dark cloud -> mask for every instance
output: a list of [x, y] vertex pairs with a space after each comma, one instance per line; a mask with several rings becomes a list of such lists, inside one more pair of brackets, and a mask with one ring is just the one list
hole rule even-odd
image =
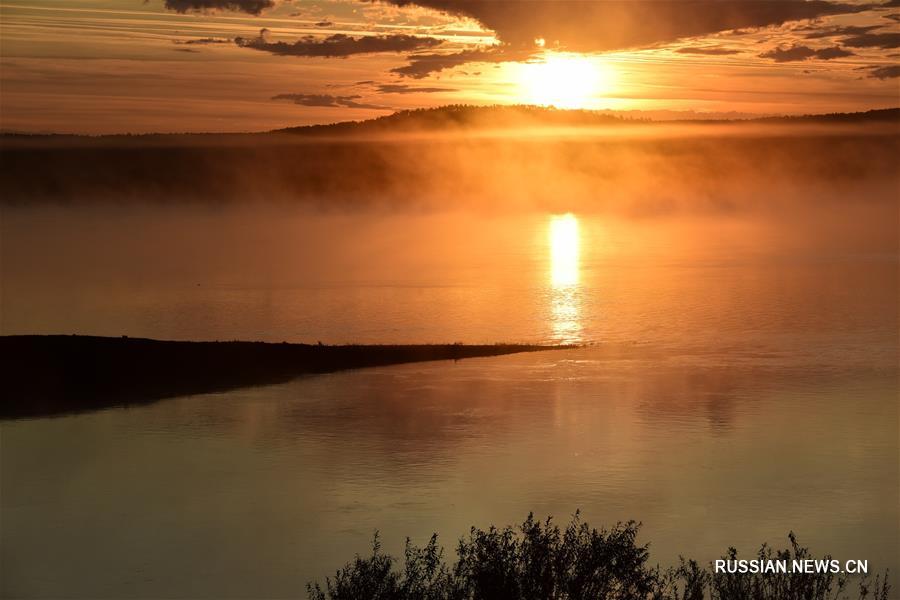
[[814, 31], [806, 35], [805, 38], [810, 39], [817, 39], [829, 37], [857, 35], [865, 34], [880, 27], [880, 25], [874, 25], [872, 26], [841, 26], [828, 28]]
[[857, 48], [867, 48], [871, 47], [885, 49], [897, 48], [900, 47], [900, 33], [868, 33], [843, 39], [842, 43], [846, 46]]
[[327, 20], [322, 20], [314, 24], [317, 27], [326, 28], [331, 27], [335, 24], [331, 21]]
[[326, 94], [279, 94], [272, 97], [272, 100], [279, 100], [290, 101], [299, 105], [311, 107], [333, 107], [356, 108], [386, 110], [393, 110], [388, 107], [358, 102], [356, 101], [362, 96], [356, 95], [347, 95], [343, 96]]
[[221, 9], [245, 12], [251, 14], [258, 15], [265, 9], [270, 8], [275, 5], [273, 0], [165, 0], [165, 7], [170, 10], [174, 10], [178, 12], [200, 11]]
[[644, 46], [729, 30], [777, 25], [784, 22], [866, 10], [867, 6], [817, 0], [799, 1], [771, 0], [681, 0], [614, 0], [585, 2], [580, 0], [534, 0], [526, 2], [514, 0], [382, 0], [397, 5], [413, 4], [443, 11], [447, 13], [472, 17], [496, 33], [503, 42], [514, 45], [531, 45], [537, 37], [575, 51], [604, 51]]
[[495, 46], [486, 48], [467, 50], [461, 52], [449, 54], [419, 54], [411, 56], [409, 64], [392, 70], [392, 72], [408, 77], [419, 79], [434, 73], [453, 68], [462, 64], [473, 63], [493, 62], [495, 63], [527, 60], [536, 53], [537, 49], [515, 49], [508, 46]]
[[900, 22], [900, 13], [890, 13], [892, 14], [883, 15], [883, 18], [889, 19], [894, 21], [896, 22]]
[[889, 65], [891, 66], [876, 67], [872, 69], [869, 75], [870, 78], [874, 78], [882, 80], [900, 77], [900, 65]]
[[173, 40], [174, 44], [185, 45], [201, 45], [222, 44], [231, 43], [233, 40], [226, 38], [213, 38], [210, 37], [206, 38], [201, 38], [182, 40]]
[[850, 56], [854, 56], [854, 53], [837, 46], [816, 50], [815, 58], [822, 60], [828, 60]]
[[683, 47], [676, 50], [677, 53], [697, 55], [730, 55], [739, 54], [740, 50], [721, 47], [716, 47], [709, 46], [705, 47]]
[[770, 58], [777, 62], [788, 62], [805, 60], [815, 56], [816, 52], [811, 48], [804, 46], [794, 46], [789, 48], [776, 48], [762, 54], [758, 55], [763, 58]]
[[284, 42], [272, 42], [268, 40], [268, 31], [264, 29], [257, 38], [236, 38], [234, 42], [241, 46], [269, 52], [278, 55], [313, 57], [344, 57], [361, 54], [392, 52], [407, 52], [435, 47], [443, 42], [435, 38], [401, 34], [397, 35], [371, 36], [354, 37], [343, 34], [337, 34], [324, 38], [305, 36], [292, 43]]
[[853, 55], [853, 52], [848, 51], [837, 46], [829, 48], [819, 49], [813, 49], [809, 47], [800, 45], [795, 45], [790, 47], [779, 47], [758, 55], [762, 58], [769, 58], [777, 62], [788, 62], [801, 61], [809, 59], [829, 60]]
[[406, 94], [413, 93], [433, 93], [454, 91], [454, 88], [438, 87], [418, 87], [405, 84], [381, 84], [377, 86], [377, 90], [382, 93]]

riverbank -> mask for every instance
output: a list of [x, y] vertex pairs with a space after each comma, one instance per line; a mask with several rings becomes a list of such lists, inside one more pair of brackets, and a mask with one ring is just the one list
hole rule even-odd
[[0, 419], [48, 416], [99, 409], [119, 405], [142, 404], [180, 395], [225, 391], [241, 387], [284, 382], [301, 375], [403, 363], [493, 356], [566, 347], [515, 344], [474, 345], [452, 344], [405, 345], [320, 345], [231, 341], [227, 342], [186, 342], [131, 338], [50, 335], [46, 336], [0, 336], [0, 358], [4, 395], [0, 408]]

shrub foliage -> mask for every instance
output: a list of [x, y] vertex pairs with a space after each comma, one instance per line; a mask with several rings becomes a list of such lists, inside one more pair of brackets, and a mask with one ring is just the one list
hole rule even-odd
[[[562, 531], [551, 519], [537, 520], [530, 514], [520, 527], [473, 529], [458, 544], [455, 561], [449, 564], [435, 534], [421, 549], [407, 541], [402, 561], [384, 553], [376, 532], [371, 556], [358, 556], [325, 581], [324, 590], [319, 583], [307, 585], [310, 600], [840, 600], [844, 599], [887, 600], [890, 589], [886, 575], [861, 579], [852, 587], [844, 576], [833, 574], [721, 574], [692, 560], [681, 559], [680, 566], [664, 570], [650, 565], [648, 547], [636, 542], [640, 524], [634, 522], [620, 523], [608, 530], [592, 528], [576, 514]], [[801, 560], [813, 557], [790, 533], [790, 548], [775, 551], [764, 544], [755, 557], [764, 560]], [[724, 559], [737, 560], [737, 550], [730, 548]]]

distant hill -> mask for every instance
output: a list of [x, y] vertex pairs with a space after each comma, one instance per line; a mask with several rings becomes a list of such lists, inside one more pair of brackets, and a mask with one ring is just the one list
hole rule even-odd
[[811, 115], [791, 116], [784, 116], [764, 117], [752, 120], [755, 122], [811, 122], [834, 123], [860, 123], [869, 121], [876, 122], [888, 122], [900, 120], [900, 108], [889, 108], [887, 109], [879, 109], [862, 112], [848, 113], [832, 113]]
[[350, 121], [324, 125], [314, 125], [279, 129], [272, 132], [308, 135], [329, 135], [395, 133], [419, 131], [451, 131], [482, 128], [499, 129], [522, 127], [582, 127], [658, 123], [696, 123], [701, 124], [724, 123], [819, 123], [900, 122], [900, 108], [877, 109], [864, 112], [793, 116], [770, 116], [747, 119], [707, 118], [690, 112], [684, 113], [684, 118], [677, 118], [677, 113], [671, 113], [664, 121], [644, 117], [642, 113], [612, 113], [608, 111], [566, 110], [535, 106], [485, 106], [449, 105], [441, 107], [400, 111], [383, 117], [362, 121]]
[[765, 116], [752, 118], [744, 113], [698, 113], [691, 111], [597, 111], [522, 105], [500, 105], [490, 106], [449, 105], [439, 107], [399, 111], [386, 116], [360, 121], [348, 121], [326, 124], [291, 127], [256, 133], [160, 133], [89, 136], [70, 134], [0, 132], [0, 143], [18, 140], [72, 140], [85, 139], [122, 141], [127, 139], [142, 140], [188, 140], [209, 143], [217, 143], [224, 139], [246, 138], [251, 141], [256, 135], [283, 134], [317, 137], [338, 137], [348, 135], [376, 135], [424, 132], [435, 133], [449, 133], [476, 129], [497, 130], [524, 128], [570, 128], [632, 125], [637, 124], [695, 124], [702, 125], [730, 123], [845, 123], [892, 122], [900, 124], [900, 108], [877, 109], [864, 112], [818, 114], [795, 116]]
[[343, 122], [332, 124], [295, 127], [280, 129], [274, 132], [306, 134], [365, 133], [398, 132], [422, 130], [435, 131], [448, 131], [473, 128], [494, 128], [498, 129], [527, 126], [592, 126], [629, 123], [634, 121], [614, 115], [585, 110], [565, 110], [534, 106], [488, 106], [448, 105], [440, 107], [400, 111], [386, 116], [368, 120]]

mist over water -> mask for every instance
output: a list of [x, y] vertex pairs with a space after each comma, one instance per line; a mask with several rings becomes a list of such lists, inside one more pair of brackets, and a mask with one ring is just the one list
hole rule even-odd
[[[2, 423], [3, 563], [17, 567], [3, 590], [26, 596], [116, 597], [138, 588], [143, 596], [299, 596], [307, 579], [323, 577], [358, 552], [366, 552], [374, 528], [382, 530], [388, 551], [399, 552], [405, 535], [420, 543], [434, 530], [448, 547], [472, 525], [515, 523], [530, 511], [564, 520], [578, 507], [594, 525], [642, 519], [653, 560], [670, 565], [680, 553], [706, 562], [733, 545], [745, 553], [794, 531], [816, 552], [869, 560], [872, 568], [897, 568], [898, 476], [898, 213], [896, 136], [867, 130], [746, 129], [739, 135], [727, 127], [609, 137], [570, 134], [523, 141], [501, 137], [339, 143], [317, 157], [307, 149], [256, 149], [266, 160], [204, 160], [209, 178], [189, 188], [172, 178], [154, 192], [128, 190], [113, 180], [86, 182], [82, 191], [50, 202], [33, 188], [1, 206], [2, 333], [70, 333], [174, 339], [225, 339], [341, 343], [538, 341], [587, 344], [572, 351], [374, 369], [299, 379], [290, 383], [61, 418]], [[302, 190], [286, 175], [293, 164], [298, 182], [315, 170], [321, 177]], [[146, 145], [168, 166], [185, 154]]]

